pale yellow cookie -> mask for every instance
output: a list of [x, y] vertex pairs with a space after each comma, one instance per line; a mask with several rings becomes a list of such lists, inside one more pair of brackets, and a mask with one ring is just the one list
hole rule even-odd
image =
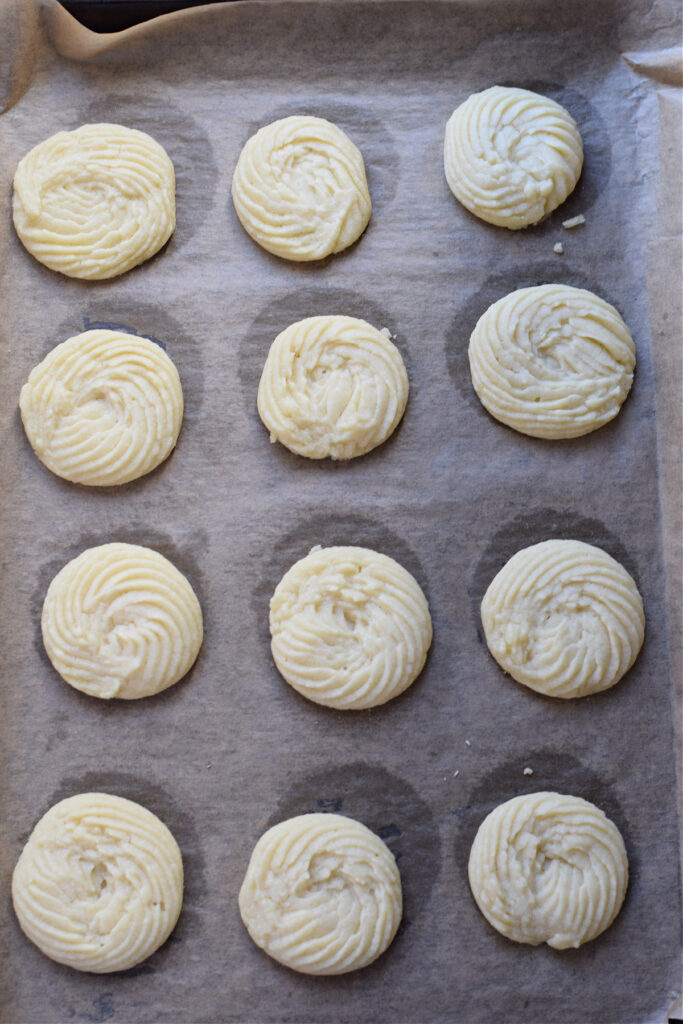
[[480, 318], [471, 336], [469, 347], [469, 362], [475, 391], [488, 412], [501, 422], [524, 434], [549, 439], [560, 439], [577, 437], [598, 429], [616, 416], [631, 387], [635, 365], [635, 346], [628, 328], [615, 308], [591, 292], [565, 285], [551, 284], [517, 290], [498, 300]]
[[183, 868], [180, 850], [168, 828], [150, 811], [130, 800], [102, 793], [84, 793], [65, 799], [53, 806], [35, 826], [16, 865], [12, 879], [12, 900], [22, 931], [47, 957], [80, 971], [103, 973], [124, 970], [144, 961], [166, 941], [175, 926], [183, 901]]
[[347, 248], [363, 234], [371, 215], [371, 204], [362, 154], [344, 132], [327, 120], [317, 117], [295, 115], [276, 121], [262, 128], [247, 141], [239, 157], [232, 181], [232, 196], [236, 212], [245, 230], [262, 247], [275, 255], [294, 261], [318, 260]]
[[499, 806], [486, 817], [476, 835], [469, 858], [469, 882], [477, 905], [491, 925], [505, 937], [517, 942], [535, 945], [545, 943], [556, 949], [574, 948], [597, 937], [613, 922], [622, 906], [628, 883], [628, 862], [623, 840], [619, 831], [600, 809], [584, 799], [553, 792], [540, 792], [513, 798]]
[[518, 551], [499, 572], [489, 586], [482, 602], [481, 617], [489, 650], [501, 667], [520, 683], [547, 696], [566, 698], [583, 697], [609, 688], [616, 684], [634, 663], [643, 642], [645, 622], [642, 599], [633, 579], [619, 563], [600, 548], [574, 540], [549, 540]]
[[271, 650], [276, 666], [287, 682], [302, 695], [319, 704], [343, 710], [368, 708], [385, 703], [400, 694], [415, 680], [423, 668], [432, 637], [432, 625], [427, 601], [415, 578], [393, 559], [368, 549], [357, 547], [316, 548], [290, 568], [277, 586], [270, 603]]
[[93, 486], [107, 486], [125, 483], [150, 472], [166, 458], [175, 446], [182, 422], [183, 398], [177, 369], [161, 347], [146, 338], [109, 330], [92, 330], [71, 338], [55, 347], [31, 373], [20, 394], [20, 409], [26, 434], [39, 459], [55, 474], [70, 481]]
[[408, 396], [408, 378], [401, 355], [386, 334], [362, 320], [344, 316], [316, 316], [295, 323], [279, 334], [270, 348], [258, 388], [258, 411], [272, 442], [279, 441], [292, 451], [309, 458], [348, 459], [365, 454], [385, 441], [395, 429], [403, 414]]
[[518, 229], [536, 223], [562, 203], [573, 190], [580, 176], [583, 160], [582, 140], [574, 120], [563, 107], [551, 99], [524, 89], [494, 86], [471, 96], [456, 109], [447, 123], [444, 150], [444, 166], [448, 185], [455, 196], [468, 210], [484, 221], [511, 229]]
[[175, 228], [175, 177], [172, 163], [163, 147], [146, 133], [116, 124], [98, 123], [55, 134], [32, 149], [19, 163], [14, 178], [13, 214], [16, 231], [27, 250], [42, 264], [67, 276], [95, 280], [110, 278], [124, 273], [154, 255], [166, 242]]
[[240, 914], [252, 940], [272, 958], [298, 972], [313, 975], [338, 975], [367, 966], [385, 951], [393, 939], [402, 916], [402, 892], [400, 876], [393, 854], [373, 832], [355, 820], [335, 814], [306, 814], [279, 823], [267, 831], [256, 844], [239, 895]]
[[43, 605], [41, 626], [44, 644], [52, 664], [65, 681], [75, 688], [94, 697], [136, 699], [155, 694], [173, 685], [187, 673], [197, 657], [203, 638], [202, 612], [194, 591], [185, 577], [163, 556], [149, 548], [123, 543], [112, 543], [88, 549], [67, 564], [51, 582]]

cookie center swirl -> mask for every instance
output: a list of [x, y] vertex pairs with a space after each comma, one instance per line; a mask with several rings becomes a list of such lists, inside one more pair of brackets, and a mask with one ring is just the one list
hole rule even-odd
[[274, 122], [262, 128], [248, 140], [241, 153], [233, 177], [232, 194], [236, 212], [246, 231], [266, 250], [284, 258], [299, 261], [315, 260], [340, 251], [352, 244], [366, 228], [371, 212], [371, 206], [362, 154], [343, 132], [326, 119], [304, 116], [292, 116]]
[[183, 873], [180, 851], [167, 827], [149, 811], [134, 802], [106, 794], [90, 793], [71, 797], [53, 806], [37, 824], [15, 868], [12, 883], [12, 899], [23, 931], [45, 954], [76, 969], [100, 973], [123, 970], [140, 962], [166, 940], [177, 920], [182, 901]]
[[511, 88], [493, 87], [471, 96], [455, 110], [446, 127], [444, 154], [445, 173], [451, 191], [470, 211], [485, 221], [512, 229], [518, 229], [537, 222], [563, 202], [575, 186], [581, 171], [583, 156], [582, 140], [576, 125], [567, 110], [548, 98], [526, 90]]
[[635, 361], [635, 346], [627, 327], [616, 309], [591, 292], [562, 285], [544, 285], [513, 292], [494, 303], [479, 319], [470, 338], [469, 358], [473, 384], [482, 403], [495, 418], [521, 432], [550, 439], [580, 436], [598, 428], [616, 416], [631, 386]]
[[97, 697], [135, 699], [153, 694], [170, 686], [185, 675], [197, 656], [202, 640], [202, 618], [200, 606], [188, 581], [167, 559], [152, 550], [135, 545], [111, 544], [88, 550], [65, 566], [50, 585], [43, 608], [42, 629], [46, 650], [55, 667], [65, 680], [78, 689]]
[[172, 164], [164, 149], [146, 133], [113, 124], [90, 124], [71, 132], [59, 132], [31, 150], [19, 164], [14, 180], [14, 224], [24, 245], [42, 263], [69, 276], [87, 279], [105, 279], [121, 274], [147, 259], [165, 244], [175, 227], [175, 178]]
[[551, 696], [570, 698], [584, 696], [613, 686], [633, 664], [643, 642], [644, 620], [642, 600], [633, 580], [620, 564], [599, 548], [578, 541], [556, 540], [543, 542], [517, 552], [491, 582], [482, 603], [482, 620], [489, 649], [498, 663], [518, 681], [533, 689]]
[[20, 397], [22, 418], [27, 435], [38, 456], [49, 469], [65, 479], [92, 486], [109, 486], [130, 481], [149, 472], [168, 456], [175, 445], [181, 426], [183, 411], [182, 389], [176, 368], [160, 346], [145, 338], [108, 330], [91, 330], [61, 343], [32, 371]]
[[370, 963], [390, 944], [400, 921], [402, 906], [400, 879], [393, 856], [379, 838], [359, 823], [335, 814], [307, 814], [285, 821], [268, 830], [255, 846], [239, 896], [240, 912], [253, 940], [275, 959], [302, 973], [329, 975], [345, 973]]
[[364, 454], [380, 444], [393, 432], [403, 414], [408, 394], [408, 379], [400, 353], [385, 334], [362, 320], [340, 316], [318, 316], [295, 323], [281, 333], [272, 344], [260, 381], [258, 397], [259, 414], [271, 433], [271, 440], [278, 440], [297, 453], [312, 458], [346, 459]]
[[290, 569], [277, 587], [270, 604], [271, 648], [277, 667], [289, 684], [315, 702], [342, 709], [362, 709], [383, 703], [407, 689], [422, 669], [431, 640], [431, 620], [426, 600], [416, 581], [395, 561], [366, 548], [338, 548], [316, 549]]
[[505, 936], [518, 942], [537, 944], [544, 942], [557, 949], [576, 947], [596, 937], [612, 923], [622, 905], [628, 880], [628, 865], [623, 840], [617, 828], [600, 809], [583, 799], [556, 793], [542, 792], [513, 798], [493, 810], [480, 826], [471, 849], [469, 864], [469, 880], [477, 905], [492, 925]]

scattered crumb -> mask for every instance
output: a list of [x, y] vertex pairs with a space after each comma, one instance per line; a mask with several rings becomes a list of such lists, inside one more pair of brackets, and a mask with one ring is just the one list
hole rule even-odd
[[381, 328], [379, 333], [383, 334], [388, 340], [395, 339], [396, 335], [391, 333], [389, 329], [385, 327]]
[[567, 229], [571, 229], [586, 223], [585, 215], [581, 214], [562, 222], [563, 228]]
[[206, 767], [207, 769], [211, 769], [212, 767], [212, 763], [207, 763]]
[[558, 242], [553, 246], [553, 250], [556, 254], [560, 255], [564, 253], [564, 248], [562, 243]]
[[533, 769], [530, 767], [525, 767], [523, 770], [523, 774], [526, 776], [530, 776], [533, 775]]
[[460, 772], [461, 771], [457, 770], [455, 772], [454, 770], [453, 776], [454, 778], [458, 776]]
[[468, 739], [465, 740], [465, 745], [468, 747], [472, 746], [471, 745], [471, 741]]

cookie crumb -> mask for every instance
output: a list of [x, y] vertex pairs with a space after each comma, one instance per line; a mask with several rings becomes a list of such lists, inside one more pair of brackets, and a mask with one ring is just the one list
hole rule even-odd
[[454, 770], [453, 776], [454, 778], [458, 776], [460, 773], [459, 769], [458, 771], [457, 769], [455, 772]]
[[578, 215], [562, 222], [563, 228], [568, 229], [572, 229], [586, 223], [585, 217], [582, 213]]
[[468, 739], [465, 740], [465, 745], [468, 747], [472, 746], [471, 745], [471, 741]]
[[533, 775], [533, 769], [530, 767], [525, 767], [523, 770], [523, 774], [526, 776], [530, 776]]
[[556, 254], [560, 255], [564, 253], [564, 248], [562, 243], [558, 242], [553, 246], [553, 250]]

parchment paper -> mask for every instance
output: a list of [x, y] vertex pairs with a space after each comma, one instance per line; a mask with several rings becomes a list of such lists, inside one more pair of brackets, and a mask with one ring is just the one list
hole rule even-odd
[[[482, 0], [329, 3], [255, 0], [179, 13], [103, 39], [79, 27], [57, 4], [6, 3], [0, 12], [2, 216], [0, 220], [2, 481], [3, 819], [0, 961], [5, 1022], [480, 1022], [640, 1024], [664, 1020], [680, 984], [680, 880], [671, 638], [678, 635], [678, 544], [680, 363], [678, 84], [671, 48], [680, 40], [680, 9], [676, 3]], [[12, 913], [8, 885], [14, 863], [35, 821], [58, 799], [91, 788], [139, 799], [169, 825], [183, 850], [187, 886], [181, 919], [169, 943], [137, 970], [106, 976], [80, 974], [49, 961], [23, 937]], [[318, 543], [368, 544], [396, 558], [415, 574], [430, 600], [436, 639], [424, 673], [402, 697], [373, 712], [338, 713], [307, 703], [282, 682], [271, 662], [266, 608], [274, 586], [291, 563]], [[339, 978], [308, 978], [281, 968], [252, 945], [239, 919], [236, 897], [252, 847], [269, 823], [316, 809], [340, 810], [378, 831], [398, 857], [405, 893], [405, 919], [390, 951], [364, 971]], [[109, 283], [78, 282], [43, 269], [23, 250], [11, 227], [11, 182], [18, 159], [45, 136], [100, 119], [147, 129], [169, 150], [178, 176], [177, 232], [156, 259]], [[637, 342], [635, 387], [616, 421], [588, 437], [557, 444], [522, 437], [489, 418], [471, 390], [466, 355], [469, 333], [488, 304], [513, 288], [551, 280], [591, 288], [620, 309]], [[117, 324], [162, 342], [180, 370], [187, 404], [176, 453], [152, 476], [114, 490], [87, 489], [57, 480], [34, 457], [21, 429], [16, 401], [30, 370], [56, 343], [95, 324]], [[647, 642], [634, 668], [613, 691], [573, 702], [547, 700], [517, 685], [497, 668], [482, 639], [477, 606], [492, 575], [519, 547], [550, 537], [572, 537], [599, 544], [621, 561], [639, 582], [647, 613]], [[171, 558], [189, 577], [203, 604], [207, 640], [188, 679], [153, 700], [105, 703], [81, 695], [59, 680], [42, 649], [38, 618], [48, 582], [66, 561], [90, 545], [115, 540], [148, 544]], [[559, 952], [509, 943], [488, 926], [469, 895], [466, 872], [470, 843], [486, 812], [515, 794], [543, 789], [577, 793], [601, 806], [624, 833], [632, 872], [626, 903], [613, 927], [581, 950]], [[254, 406], [259, 373], [274, 334], [298, 318], [332, 311], [361, 316], [392, 331], [407, 364], [412, 391], [403, 425], [384, 447], [350, 464], [311, 463], [269, 443]], [[365, 156], [374, 206], [369, 230], [349, 252], [316, 265], [287, 264], [256, 247], [237, 222], [228, 192], [240, 147], [258, 126], [295, 111], [325, 115], [346, 130]], [[542, 225], [509, 233], [474, 220], [450, 195], [442, 171], [442, 135], [449, 113], [471, 92], [495, 83], [535, 88], [564, 102], [578, 122], [586, 148], [585, 170], [573, 196]], [[560, 222], [581, 212], [587, 224], [571, 233]]]

